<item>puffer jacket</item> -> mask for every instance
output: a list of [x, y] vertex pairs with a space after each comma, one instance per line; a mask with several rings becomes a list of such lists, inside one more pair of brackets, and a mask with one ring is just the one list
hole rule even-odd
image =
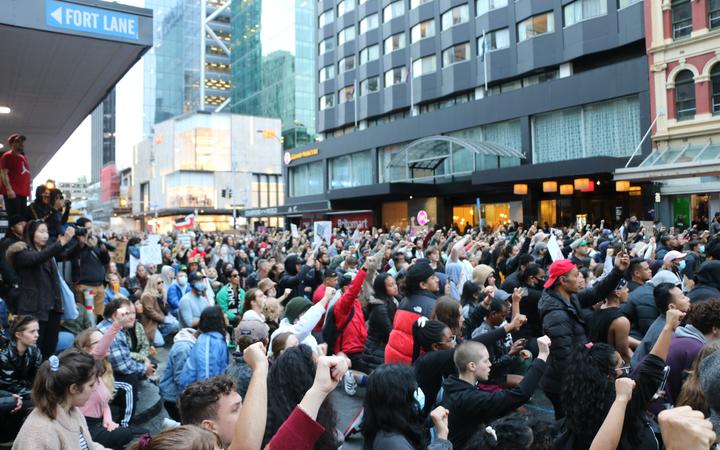
[[32, 386], [35, 375], [42, 362], [42, 354], [37, 346], [29, 346], [23, 355], [18, 354], [15, 340], [11, 340], [3, 344], [4, 346], [0, 352], [0, 389], [28, 398], [32, 390]]
[[162, 398], [168, 401], [175, 402], [181, 391], [180, 384], [180, 379], [184, 365], [191, 351], [197, 340], [195, 332], [192, 328], [183, 328], [176, 334], [173, 345], [168, 355], [167, 363], [162, 375], [159, 385]]
[[179, 387], [183, 389], [187, 386], [197, 381], [204, 380], [224, 373], [228, 364], [228, 353], [227, 344], [224, 336], [217, 331], [211, 331], [200, 335], [187, 358], [182, 370]]
[[557, 393], [561, 392], [565, 369], [567, 368], [570, 355], [576, 347], [587, 342], [586, 317], [582, 310], [602, 301], [614, 290], [623, 274], [619, 269], [613, 268], [611, 272], [592, 287], [572, 295], [567, 302], [554, 289], [545, 289], [539, 303], [539, 310], [542, 318], [543, 332], [551, 339], [552, 351], [548, 360], [548, 368], [542, 383], [543, 389], [547, 392]]
[[653, 291], [655, 287], [652, 282], [646, 282], [645, 284], [637, 288], [629, 294], [627, 302], [621, 306], [620, 311], [631, 321], [631, 327], [630, 336], [641, 340], [649, 328], [658, 316], [658, 312], [655, 304]]
[[384, 363], [385, 349], [391, 332], [393, 327], [393, 321], [397, 308], [395, 299], [383, 299], [372, 297], [368, 304], [368, 336], [363, 351], [362, 360], [366, 367], [373, 370]]
[[436, 301], [436, 297], [433, 293], [426, 291], [418, 291], [403, 300], [398, 309], [395, 315], [393, 323], [393, 328], [390, 334], [385, 350], [385, 364], [396, 363], [411, 364], [412, 360], [414, 340], [412, 330], [414, 322], [421, 317], [431, 318], [433, 307]]
[[30, 314], [34, 316], [40, 321], [47, 321], [49, 317], [49, 311], [62, 312], [63, 306], [59, 276], [57, 268], [53, 258], [60, 255], [64, 250], [59, 240], [38, 251], [30, 247], [24, 242], [17, 242], [9, 247], [6, 254], [7, 260], [15, 269], [20, 279], [20, 298], [16, 313], [23, 315]]

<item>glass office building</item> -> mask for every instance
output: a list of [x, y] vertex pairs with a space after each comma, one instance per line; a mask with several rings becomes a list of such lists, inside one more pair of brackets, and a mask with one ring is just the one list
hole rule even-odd
[[230, 108], [231, 112], [281, 119], [283, 144], [287, 148], [313, 141], [315, 133], [315, 47], [316, 21], [314, 0], [243, 0], [231, 4], [232, 50], [232, 97]]

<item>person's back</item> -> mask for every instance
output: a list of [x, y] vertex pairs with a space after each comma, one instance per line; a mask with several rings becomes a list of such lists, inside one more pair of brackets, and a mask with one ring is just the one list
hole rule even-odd
[[630, 336], [636, 339], [641, 339], [655, 320], [658, 315], [654, 300], [653, 293], [654, 286], [653, 282], [646, 282], [645, 284], [635, 289], [629, 294], [627, 303], [621, 306], [620, 310], [631, 322], [631, 329]]
[[222, 374], [226, 369], [228, 362], [227, 344], [223, 335], [216, 331], [212, 331], [201, 334], [187, 357], [180, 376], [180, 387], [183, 388], [192, 383], [218, 375]]
[[185, 363], [191, 351], [197, 340], [194, 329], [188, 328], [184, 328], [178, 331], [175, 337], [174, 342], [168, 354], [166, 365], [159, 384], [161, 395], [166, 402], [170, 402], [174, 405], [180, 392], [180, 377]]
[[687, 294], [692, 303], [696, 303], [713, 299], [720, 299], [720, 261], [712, 260], [702, 264], [696, 276], [696, 283], [692, 290]]

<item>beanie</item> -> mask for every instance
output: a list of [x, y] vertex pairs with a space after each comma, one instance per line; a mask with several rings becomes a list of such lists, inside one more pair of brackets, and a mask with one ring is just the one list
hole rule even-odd
[[295, 297], [290, 300], [285, 308], [285, 316], [291, 324], [301, 315], [306, 311], [312, 306], [312, 302], [304, 297]]
[[407, 270], [406, 285], [408, 291], [413, 292], [419, 289], [420, 283], [425, 281], [436, 273], [434, 270], [428, 263], [415, 263]]

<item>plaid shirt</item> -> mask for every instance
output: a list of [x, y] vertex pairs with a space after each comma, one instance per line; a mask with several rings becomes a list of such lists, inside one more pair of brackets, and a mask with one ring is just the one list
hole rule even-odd
[[[133, 360], [130, 356], [130, 347], [127, 340], [127, 335], [121, 332], [117, 334], [110, 347], [108, 357], [114, 371], [126, 375], [137, 374], [142, 376], [146, 371], [145, 365], [137, 361]], [[112, 321], [106, 319], [96, 326], [103, 334], [108, 331], [112, 325]]]

